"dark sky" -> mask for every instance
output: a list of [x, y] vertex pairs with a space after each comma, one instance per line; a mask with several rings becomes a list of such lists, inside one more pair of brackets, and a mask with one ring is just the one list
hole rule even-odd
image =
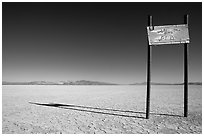
[[[3, 2], [2, 28], [2, 59], [3, 81], [25, 81], [46, 80], [50, 81], [73, 80], [92, 80], [119, 83], [127, 83], [142, 82], [146, 81], [147, 45], [147, 36], [146, 27], [148, 23], [148, 14], [153, 15], [153, 25], [180, 24], [184, 24], [184, 14], [189, 14], [190, 43], [189, 52], [189, 81], [202, 81], [202, 3], [137, 3], [69, 3], [21, 3]], [[153, 47], [152, 70], [152, 82], [183, 82], [183, 45], [162, 45], [164, 46]]]

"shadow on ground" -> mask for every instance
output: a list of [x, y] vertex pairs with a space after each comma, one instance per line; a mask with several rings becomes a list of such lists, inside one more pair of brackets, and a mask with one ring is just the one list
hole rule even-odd
[[[143, 114], [147, 114], [144, 112], [140, 112], [125, 110], [110, 109], [106, 108], [101, 108], [85, 106], [75, 105], [62, 104], [56, 103], [38, 103], [30, 102], [28, 103], [42, 106], [46, 106], [59, 108], [72, 110], [88, 112], [101, 114], [112, 115], [125, 117], [140, 118], [145, 119], [145, 117], [135, 116], [129, 115], [125, 115], [121, 113], [126, 113]], [[150, 114], [156, 115], [169, 116], [182, 117], [184, 116], [177, 115], [165, 114], [151, 113]], [[120, 112], [120, 114], [115, 113], [103, 112], [105, 111], [111, 111]], [[99, 111], [94, 111], [94, 110], [98, 110]]]

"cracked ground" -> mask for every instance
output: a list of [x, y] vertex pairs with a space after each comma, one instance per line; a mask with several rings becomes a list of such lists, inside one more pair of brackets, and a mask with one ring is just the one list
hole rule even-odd
[[141, 85], [135, 86], [131, 85], [115, 86], [51, 86], [32, 85], [30, 86], [18, 85], [3, 85], [2, 100], [2, 133], [5, 134], [72, 134], [134, 134], [158, 134], [156, 133], [168, 134], [181, 133], [185, 134], [192, 133], [202, 133], [202, 85], [189, 85], [189, 112], [187, 118], [183, 117], [183, 85], [152, 85], [151, 96], [150, 119], [145, 119], [146, 93], [146, 86]]

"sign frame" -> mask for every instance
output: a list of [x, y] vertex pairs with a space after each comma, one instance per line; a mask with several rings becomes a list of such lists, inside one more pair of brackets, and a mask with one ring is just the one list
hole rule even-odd
[[[155, 31], [153, 30], [157, 27], [167, 27], [165, 26], [153, 26], [153, 17], [150, 15], [148, 18], [148, 24], [147, 31], [148, 35], [147, 58], [147, 89], [146, 106], [146, 119], [149, 119], [150, 107], [150, 99], [151, 81], [151, 72], [152, 54], [152, 47], [155, 46], [167, 44], [184, 44], [184, 117], [187, 117], [188, 115], [188, 60], [189, 48], [188, 44], [190, 43], [189, 32], [188, 28], [189, 22], [189, 16], [188, 14], [184, 16], [184, 24], [180, 25], [166, 25], [169, 26], [185, 26], [186, 28], [185, 34], [186, 33], [184, 40], [185, 41], [173, 42], [169, 39], [170, 42], [166, 42], [153, 44], [150, 42], [150, 38], [151, 38], [149, 34], [150, 31]], [[168, 35], [168, 36], [174, 34], [174, 31], [173, 33], [170, 31], [165, 30], [161, 32]], [[159, 36], [162, 36], [162, 34], [159, 34]]]
[[181, 24], [179, 25], [168, 25], [158, 26], [154, 26], [152, 30], [150, 26], [147, 27], [147, 29], [149, 45], [155, 45], [172, 44], [177, 44], [186, 43], [190, 43], [189, 35], [188, 26], [187, 24]]

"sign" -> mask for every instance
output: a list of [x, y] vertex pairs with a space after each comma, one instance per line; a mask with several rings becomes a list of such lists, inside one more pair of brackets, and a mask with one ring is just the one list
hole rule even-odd
[[184, 108], [184, 117], [187, 117], [188, 115], [188, 61], [189, 45], [190, 41], [189, 34], [188, 26], [189, 22], [189, 15], [185, 15], [184, 18], [184, 24], [178, 25], [174, 25], [154, 26], [153, 23], [153, 17], [150, 15], [148, 18], [148, 25], [147, 29], [148, 37], [147, 56], [147, 86], [146, 109], [146, 119], [149, 119], [150, 109], [150, 102], [151, 82], [151, 75], [152, 51], [153, 45], [173, 44], [181, 44], [185, 45], [183, 46], [184, 52], [183, 50], [184, 56], [183, 54], [184, 62]]
[[181, 25], [174, 25], [156, 26], [149, 26], [147, 27], [148, 37], [149, 45], [154, 45], [171, 44], [177, 44], [186, 43], [190, 43], [188, 28], [188, 26], [187, 24], [183, 24]]

